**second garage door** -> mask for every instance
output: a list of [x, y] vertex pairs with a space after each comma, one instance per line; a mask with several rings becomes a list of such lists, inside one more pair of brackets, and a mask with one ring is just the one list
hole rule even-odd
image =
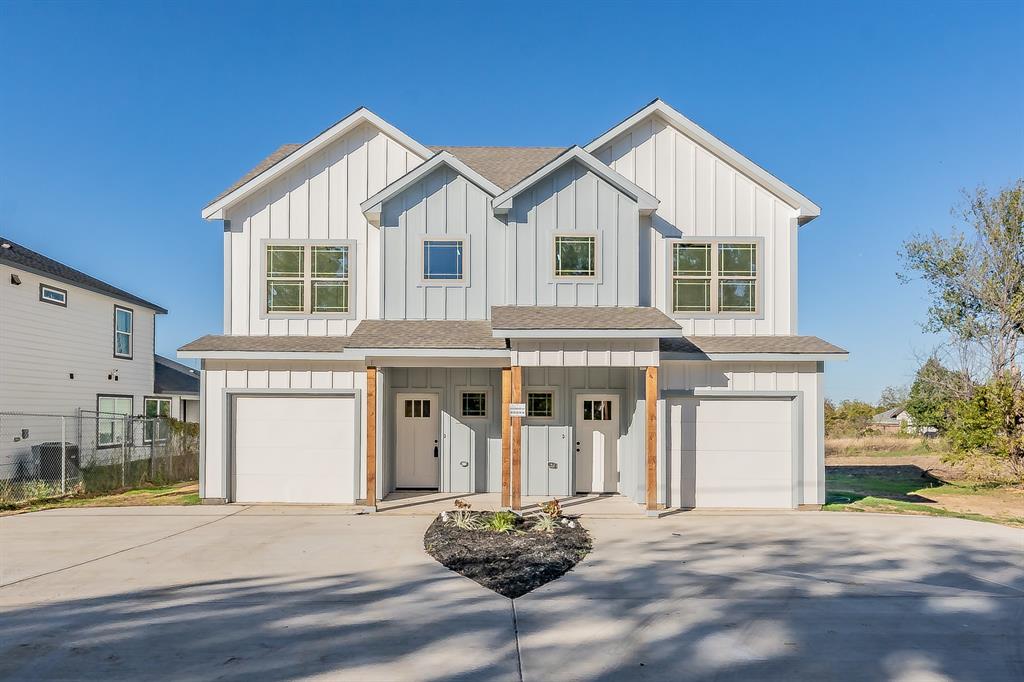
[[675, 398], [668, 402], [669, 446], [673, 474], [672, 489], [673, 503], [683, 507], [760, 508], [793, 508], [793, 466], [792, 401], [788, 399], [706, 398]]
[[240, 502], [317, 503], [351, 503], [355, 501], [355, 474], [356, 402], [352, 396], [237, 396], [234, 401], [233, 417], [234, 423], [233, 458], [234, 500]]

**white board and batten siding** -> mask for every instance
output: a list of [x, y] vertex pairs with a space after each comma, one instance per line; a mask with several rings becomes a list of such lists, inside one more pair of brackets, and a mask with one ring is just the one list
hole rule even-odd
[[797, 333], [796, 259], [797, 255], [797, 210], [684, 134], [657, 116], [651, 116], [594, 151], [597, 158], [659, 199], [658, 209], [651, 219], [642, 218], [645, 224], [653, 220], [652, 241], [648, 244], [653, 305], [672, 316], [668, 242], [685, 237], [762, 237], [764, 245], [762, 283], [765, 290], [763, 318], [738, 318], [696, 319], [678, 316], [685, 335], [781, 335]]
[[[231, 230], [225, 232], [225, 292], [224, 333], [238, 335], [349, 335], [362, 318], [380, 318], [380, 231], [368, 223], [360, 209], [361, 202], [423, 162], [422, 158], [370, 124], [363, 124], [337, 140], [311, 158], [227, 210]], [[266, 319], [264, 313], [261, 242], [268, 239], [355, 240], [356, 246], [350, 295], [355, 314], [349, 319], [307, 319], [303, 315], [282, 319]]]
[[[155, 312], [148, 308], [6, 266], [0, 266], [0, 308], [3, 312], [0, 336], [0, 411], [71, 414], [77, 409], [96, 410], [97, 394], [130, 395], [134, 398], [133, 414], [142, 413], [144, 396], [153, 394]], [[133, 309], [133, 358], [117, 358], [113, 356], [114, 305]], [[41, 283], [67, 291], [67, 307], [53, 305], [39, 300]], [[11, 274], [18, 274], [21, 285], [11, 284]], [[117, 381], [107, 378], [116, 373]]]
[[[359, 414], [365, 415], [366, 373], [363, 363], [307, 361], [235, 361], [205, 360], [204, 365], [202, 392], [206, 415], [202, 435], [204, 450], [204, 473], [201, 496], [205, 498], [229, 498], [230, 485], [226, 478], [224, 444], [231, 425], [224, 422], [228, 417], [224, 409], [225, 389], [308, 389], [312, 396], [319, 391], [343, 389], [357, 389], [360, 393]], [[358, 456], [357, 482], [365, 480], [365, 461], [366, 445], [365, 438], [361, 438]]]
[[[824, 489], [823, 374], [820, 362], [732, 362], [662, 361], [659, 378], [660, 388], [665, 391], [713, 391], [725, 397], [734, 392], [742, 396], [733, 403], [737, 423], [742, 423], [745, 417], [752, 423], [763, 421], [760, 409], [750, 404], [758, 391], [770, 396], [780, 393], [800, 393], [802, 413], [794, 416], [801, 430], [794, 445], [800, 447], [801, 467], [797, 472], [796, 504], [824, 504]], [[680, 439], [671, 432], [685, 418], [682, 398], [663, 399], [659, 412], [659, 422], [664, 425], [659, 434], [659, 451], [669, 458], [669, 476], [674, 477], [682, 470]], [[684, 506], [678, 481], [672, 479], [668, 485], [670, 507]], [[665, 489], [663, 480], [659, 485], [660, 491]]]

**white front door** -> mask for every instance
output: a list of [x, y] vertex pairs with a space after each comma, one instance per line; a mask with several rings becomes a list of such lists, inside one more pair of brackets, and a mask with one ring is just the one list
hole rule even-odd
[[437, 407], [437, 396], [433, 394], [415, 394], [405, 393], [397, 395], [396, 416], [396, 488], [438, 489], [440, 480], [439, 437], [439, 417]]
[[575, 427], [576, 492], [597, 493], [616, 492], [618, 487], [618, 445], [620, 417], [618, 396], [588, 394], [577, 396]]

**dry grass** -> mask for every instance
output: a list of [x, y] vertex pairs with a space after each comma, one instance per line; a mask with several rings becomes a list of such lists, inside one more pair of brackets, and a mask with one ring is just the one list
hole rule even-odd
[[942, 453], [945, 449], [942, 441], [935, 439], [925, 439], [919, 436], [887, 434], [871, 434], [857, 437], [826, 437], [825, 444], [825, 456], [839, 456], [862, 455], [877, 453], [893, 454], [897, 453], [918, 454]]
[[198, 484], [195, 480], [163, 486], [149, 486], [118, 491], [111, 493], [88, 496], [88, 495], [37, 500], [0, 508], [0, 516], [50, 509], [80, 507], [133, 506], [162, 506], [199, 504]]

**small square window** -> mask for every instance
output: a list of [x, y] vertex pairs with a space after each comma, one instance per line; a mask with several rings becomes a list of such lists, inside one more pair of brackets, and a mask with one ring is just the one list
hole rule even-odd
[[596, 273], [596, 236], [554, 236], [554, 248], [555, 264], [554, 273], [555, 277], [594, 277]]
[[423, 280], [460, 281], [464, 278], [464, 244], [462, 240], [423, 240]]
[[469, 417], [478, 418], [487, 416], [486, 405], [486, 393], [482, 392], [464, 392], [462, 395], [462, 417]]
[[67, 291], [62, 289], [43, 284], [40, 284], [40, 289], [39, 300], [43, 302], [64, 307], [67, 307]]
[[542, 418], [553, 418], [553, 392], [529, 392], [527, 396], [527, 417]]

